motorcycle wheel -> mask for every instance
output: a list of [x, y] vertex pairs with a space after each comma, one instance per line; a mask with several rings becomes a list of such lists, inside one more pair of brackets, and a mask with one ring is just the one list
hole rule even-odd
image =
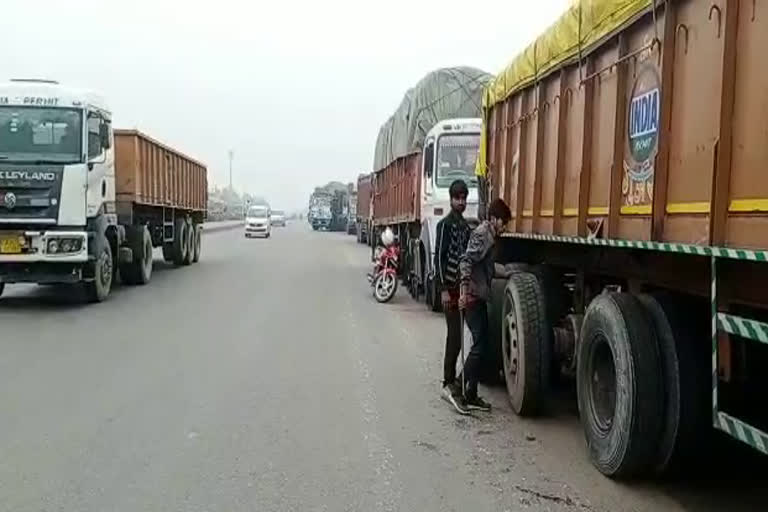
[[390, 301], [394, 296], [396, 292], [398, 283], [397, 282], [397, 276], [393, 273], [383, 273], [376, 276], [373, 285], [373, 294], [375, 299], [380, 303], [385, 303]]

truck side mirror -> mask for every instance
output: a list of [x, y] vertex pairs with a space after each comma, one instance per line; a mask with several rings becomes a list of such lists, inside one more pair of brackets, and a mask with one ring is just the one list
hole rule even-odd
[[102, 148], [107, 149], [111, 147], [110, 133], [109, 126], [107, 123], [102, 122], [99, 127], [99, 134]]
[[429, 142], [426, 146], [424, 150], [423, 157], [423, 162], [424, 172], [427, 177], [431, 179], [434, 165], [434, 142]]

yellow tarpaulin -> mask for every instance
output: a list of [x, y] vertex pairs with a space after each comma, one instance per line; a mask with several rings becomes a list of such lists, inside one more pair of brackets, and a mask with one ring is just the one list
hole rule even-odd
[[487, 85], [483, 97], [483, 110], [484, 126], [476, 172], [478, 176], [484, 177], [487, 171], [486, 158], [487, 143], [485, 139], [487, 135], [486, 125], [490, 108], [558, 67], [578, 59], [580, 48], [583, 53], [598, 42], [653, 5], [655, 0], [581, 0], [574, 3], [557, 21], [522, 52], [514, 58], [510, 64]]

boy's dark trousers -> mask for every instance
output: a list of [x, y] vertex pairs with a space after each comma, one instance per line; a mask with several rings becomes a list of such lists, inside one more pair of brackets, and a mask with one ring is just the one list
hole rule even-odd
[[451, 301], [443, 306], [447, 330], [444, 363], [444, 373], [443, 386], [455, 384], [456, 379], [456, 364], [461, 348], [461, 332], [463, 328], [461, 321], [461, 317], [458, 305], [458, 292], [451, 294]]
[[472, 336], [472, 346], [467, 356], [464, 368], [466, 383], [466, 392], [468, 397], [474, 397], [477, 393], [477, 386], [481, 375], [483, 360], [486, 356], [486, 349], [488, 342], [488, 322], [487, 303], [483, 300], [474, 299], [468, 302], [465, 312], [465, 319]]

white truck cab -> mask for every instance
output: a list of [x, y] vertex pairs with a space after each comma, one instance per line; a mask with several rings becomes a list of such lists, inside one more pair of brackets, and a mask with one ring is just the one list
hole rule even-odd
[[427, 267], [430, 271], [435, 249], [436, 225], [450, 210], [449, 186], [457, 179], [464, 180], [469, 190], [464, 217], [471, 221], [477, 221], [478, 199], [477, 179], [475, 175], [475, 168], [480, 142], [482, 120], [477, 118], [442, 120], [432, 128], [426, 136], [422, 155], [421, 192], [421, 217], [422, 227], [421, 238], [423, 245], [429, 249]]
[[[0, 84], [0, 294], [6, 282], [66, 282], [93, 281], [97, 261], [109, 227], [113, 227], [113, 237], [117, 238], [117, 219], [115, 207], [115, 182], [114, 147], [110, 112], [103, 98], [93, 92], [65, 87], [53, 81], [39, 80], [15, 80]], [[113, 272], [115, 262], [109, 262], [108, 271]]]

